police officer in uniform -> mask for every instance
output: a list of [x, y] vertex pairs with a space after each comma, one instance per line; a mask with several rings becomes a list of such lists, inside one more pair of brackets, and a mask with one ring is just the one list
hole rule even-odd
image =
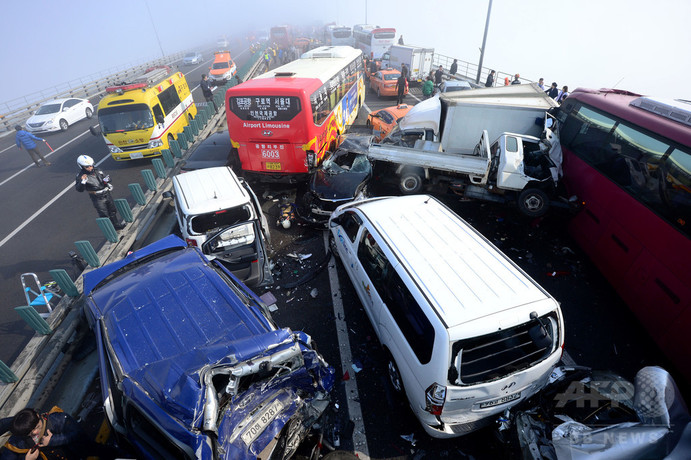
[[114, 202], [110, 192], [114, 188], [110, 183], [110, 177], [94, 166], [93, 158], [87, 155], [80, 155], [77, 160], [77, 164], [81, 167], [75, 179], [75, 187], [78, 192], [82, 192], [87, 191], [97, 212], [100, 217], [108, 217], [116, 230], [120, 230], [124, 228], [126, 223], [118, 219]]

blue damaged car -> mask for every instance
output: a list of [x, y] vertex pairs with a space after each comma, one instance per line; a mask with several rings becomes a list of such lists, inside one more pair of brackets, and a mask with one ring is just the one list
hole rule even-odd
[[334, 384], [334, 371], [315, 350], [307, 334], [277, 327], [270, 317], [267, 306], [220, 264], [206, 259], [200, 251], [174, 236], [170, 236], [84, 275], [85, 313], [96, 337], [105, 412], [114, 430], [135, 448], [143, 458], [253, 459], [289, 459], [328, 404], [330, 391]]

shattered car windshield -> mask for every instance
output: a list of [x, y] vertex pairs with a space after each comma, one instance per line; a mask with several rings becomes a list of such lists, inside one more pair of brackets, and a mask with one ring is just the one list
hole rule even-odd
[[368, 171], [370, 167], [369, 161], [365, 154], [343, 150], [339, 149], [323, 162], [323, 169], [330, 174], [337, 174], [348, 171], [352, 172], [363, 173]]

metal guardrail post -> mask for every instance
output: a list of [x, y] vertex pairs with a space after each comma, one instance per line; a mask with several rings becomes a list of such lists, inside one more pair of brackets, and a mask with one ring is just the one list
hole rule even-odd
[[194, 135], [199, 135], [199, 133], [203, 130], [204, 126], [199, 118], [194, 119], [196, 120], [192, 120], [192, 126], [193, 124], [195, 131], [196, 129], [196, 134]]
[[196, 119], [192, 119], [189, 123], [189, 128], [191, 133], [194, 137], [198, 136], [199, 132], [199, 131]]
[[64, 269], [55, 269], [48, 272], [54, 280], [65, 294], [71, 297], [75, 297], [79, 296], [79, 293], [77, 287]]
[[224, 96], [222, 94], [218, 94], [218, 93], [214, 95], [214, 102], [215, 102], [217, 107], [219, 108], [223, 107], [224, 100]]
[[153, 160], [152, 158], [152, 163], [157, 176], [163, 180], [166, 176], [166, 171], [163, 162], [160, 158], [154, 158]]
[[141, 173], [149, 190], [154, 191], [158, 190], [157, 189], [157, 185], [152, 171], [148, 169], [146, 169], [141, 171]]
[[80, 254], [86, 261], [91, 267], [96, 268], [100, 266], [100, 261], [96, 252], [90, 242], [85, 240], [81, 240], [74, 243], [77, 249]]
[[4, 362], [0, 361], [0, 380], [5, 383], [12, 383], [18, 381], [18, 377], [14, 373]]
[[122, 218], [127, 222], [130, 223], [134, 221], [133, 215], [129, 204], [126, 199], [121, 198], [119, 199], [115, 199], [114, 202], [117, 209]]
[[109, 242], [113, 243], [118, 242], [119, 238], [115, 229], [110, 219], [106, 217], [100, 217], [96, 219], [96, 220], [99, 227], [106, 238]]
[[209, 103], [207, 103], [205, 110], [206, 111], [206, 115], [210, 121], [212, 119], [214, 114], [215, 114], [215, 110], [213, 104]]
[[185, 132], [178, 134], [178, 138], [177, 141], [179, 145], [181, 150], [188, 150], [189, 146], [188, 144], [188, 140]]
[[17, 311], [22, 318], [31, 327], [40, 334], [44, 335], [48, 335], [53, 332], [48, 324], [40, 315], [35, 309], [34, 307], [29, 305], [30, 306], [25, 306], [15, 307], [15, 311]]
[[146, 204], [146, 199], [143, 191], [140, 184], [136, 183], [132, 183], [127, 185], [134, 198], [137, 203], [142, 206]]
[[183, 127], [183, 131], [187, 137], [187, 139], [190, 144], [194, 142], [194, 136], [192, 128], [190, 125]]
[[168, 168], [173, 168], [175, 164], [172, 154], [170, 149], [163, 149], [161, 152], [162, 157], [165, 163]]
[[176, 140], [172, 140], [169, 142], [169, 146], [170, 150], [175, 157], [179, 158], [183, 157], [182, 156], [181, 148], [178, 141]]

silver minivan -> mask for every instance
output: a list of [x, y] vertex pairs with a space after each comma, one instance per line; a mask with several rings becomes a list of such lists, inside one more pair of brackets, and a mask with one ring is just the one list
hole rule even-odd
[[267, 221], [257, 197], [244, 179], [237, 177], [230, 167], [205, 168], [176, 175], [173, 179], [174, 193], [165, 192], [163, 196], [175, 199], [175, 207], [178, 224], [183, 238], [190, 245], [199, 247], [209, 259], [219, 259], [232, 273], [249, 286], [261, 286], [273, 283], [267, 252], [270, 235]]
[[491, 423], [499, 413], [534, 394], [546, 385], [551, 372], [561, 357], [564, 341], [563, 317], [558, 302], [483, 236], [435, 198], [424, 194], [390, 198], [376, 198], [343, 205], [332, 214], [329, 224], [332, 251], [340, 257], [383, 348], [388, 354], [387, 368], [393, 388], [405, 396], [427, 434], [439, 438], [459, 436]]

